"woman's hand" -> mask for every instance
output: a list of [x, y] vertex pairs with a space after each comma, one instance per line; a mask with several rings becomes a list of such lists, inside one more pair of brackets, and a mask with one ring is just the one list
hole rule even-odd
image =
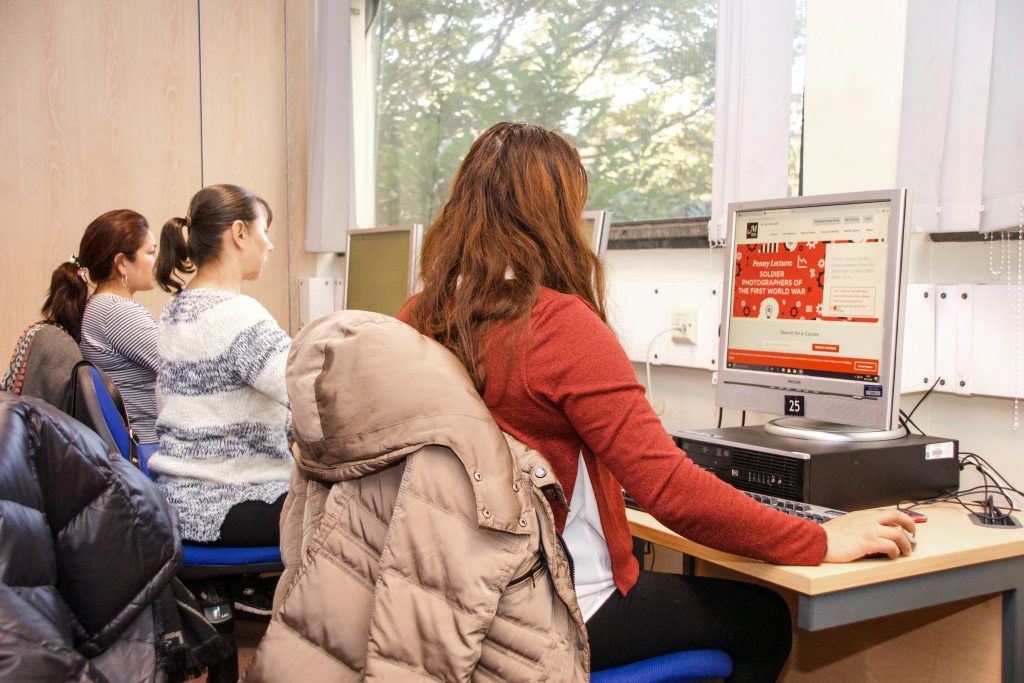
[[911, 554], [913, 547], [906, 534], [914, 534], [916, 529], [915, 523], [908, 515], [895, 509], [852, 512], [822, 524], [827, 536], [827, 550], [823, 561], [833, 563], [849, 562], [871, 554], [882, 554], [891, 558]]

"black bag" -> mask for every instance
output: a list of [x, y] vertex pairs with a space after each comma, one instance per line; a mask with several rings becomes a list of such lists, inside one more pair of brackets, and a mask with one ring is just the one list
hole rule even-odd
[[209, 667], [217, 664], [229, 657], [237, 657], [237, 651], [233, 634], [219, 632], [206, 619], [196, 598], [180, 580], [175, 577], [163, 591], [158, 602], [162, 637], [158, 645], [158, 660], [171, 683], [179, 683], [199, 676]]

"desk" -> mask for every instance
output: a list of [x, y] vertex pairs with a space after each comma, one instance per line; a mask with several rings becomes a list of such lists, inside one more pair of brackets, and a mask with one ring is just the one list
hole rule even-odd
[[917, 547], [912, 555], [891, 560], [862, 560], [852, 563], [802, 567], [772, 565], [718, 551], [680, 537], [646, 513], [628, 508], [626, 512], [633, 535], [742, 574], [794, 591], [797, 595], [797, 623], [802, 630], [815, 631], [973, 597], [1002, 594], [1002, 681], [1009, 683], [1024, 680], [1024, 529], [988, 529], [974, 525], [960, 505], [940, 504], [923, 508], [929, 521], [917, 525]]

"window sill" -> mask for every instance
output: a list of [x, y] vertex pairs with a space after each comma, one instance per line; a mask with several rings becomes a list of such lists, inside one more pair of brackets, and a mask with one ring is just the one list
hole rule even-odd
[[608, 242], [608, 249], [622, 250], [631, 249], [663, 249], [708, 248], [708, 217], [703, 217], [615, 222], [611, 225]]

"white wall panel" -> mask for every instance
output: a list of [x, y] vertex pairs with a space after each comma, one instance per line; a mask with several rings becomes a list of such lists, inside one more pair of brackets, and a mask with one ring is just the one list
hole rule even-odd
[[[608, 310], [610, 322], [631, 361], [646, 362], [649, 348], [651, 365], [668, 365], [693, 368], [716, 369], [718, 350], [718, 331], [721, 312], [721, 284], [701, 283], [613, 282], [608, 287]], [[696, 344], [674, 343], [671, 338], [672, 311], [679, 308], [696, 310]]]
[[927, 390], [936, 379], [935, 333], [936, 315], [936, 286], [932, 284], [914, 284], [908, 286], [904, 327], [901, 384], [901, 393], [909, 393]]
[[990, 284], [977, 284], [962, 288], [968, 299], [961, 299], [961, 307], [969, 309], [968, 332], [972, 342], [970, 351], [968, 372], [969, 382], [967, 388], [971, 394], [1017, 398], [1024, 398], [1024, 344], [1021, 321], [1024, 287]]
[[327, 277], [298, 278], [300, 318], [300, 327], [304, 327], [308, 323], [336, 310], [336, 293], [338, 289], [338, 282], [335, 278]]
[[970, 308], [962, 297], [963, 289], [961, 285], [938, 285], [936, 289], [936, 370], [941, 379], [937, 391], [966, 395], [970, 395], [968, 370], [971, 350], [970, 326]]
[[1014, 285], [987, 284], [939, 285], [936, 309], [936, 369], [947, 381], [937, 390], [964, 395], [982, 395], [1011, 398], [1024, 398], [1024, 337], [1020, 315], [1024, 315], [1024, 288]]

